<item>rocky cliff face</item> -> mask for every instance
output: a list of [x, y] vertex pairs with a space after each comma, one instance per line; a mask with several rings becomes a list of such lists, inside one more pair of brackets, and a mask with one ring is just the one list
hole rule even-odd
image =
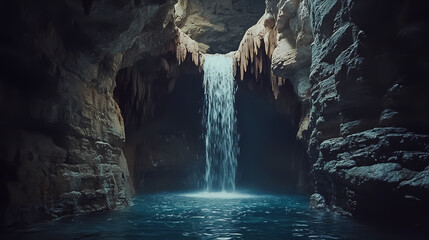
[[122, 148], [125, 140], [124, 121], [119, 107], [113, 98], [116, 73], [121, 69], [128, 67], [148, 55], [156, 59], [170, 51], [174, 57], [178, 33], [173, 21], [173, 0], [160, 3], [153, 1], [44, 1], [42, 2], [24, 1], [1, 1], [1, 19], [4, 34], [1, 40], [0, 108], [2, 115], [0, 127], [1, 135], [0, 149], [1, 167], [1, 222], [7, 225], [18, 222], [30, 222], [43, 218], [111, 209], [128, 204], [133, 194], [132, 182]]
[[424, 90], [429, 85], [425, 80], [427, 72], [427, 62], [426, 57], [429, 49], [424, 43], [429, 40], [428, 22], [420, 8], [421, 2], [411, 3], [407, 1], [324, 1], [309, 1], [310, 17], [314, 35], [310, 78], [311, 90], [311, 101], [308, 152], [313, 166], [312, 171], [316, 191], [325, 197], [327, 203], [333, 208], [338, 207], [354, 216], [387, 218], [388, 216], [403, 217], [402, 220], [414, 221], [429, 220], [424, 214], [428, 209], [429, 186], [428, 123], [429, 112], [428, 97]]
[[303, 115], [298, 136], [307, 142], [311, 168], [311, 176], [316, 194], [311, 198], [315, 207], [327, 206], [342, 213], [364, 218], [402, 219], [408, 221], [428, 221], [424, 213], [428, 211], [429, 183], [428, 126], [429, 108], [426, 87], [427, 61], [425, 57], [429, 49], [424, 43], [428, 40], [427, 20], [419, 7], [421, 3], [412, 4], [406, 1], [329, 1], [320, 0], [316, 1], [269, 1], [267, 10], [273, 12], [279, 34], [278, 44], [272, 56], [272, 68], [275, 75], [289, 80], [303, 103]]

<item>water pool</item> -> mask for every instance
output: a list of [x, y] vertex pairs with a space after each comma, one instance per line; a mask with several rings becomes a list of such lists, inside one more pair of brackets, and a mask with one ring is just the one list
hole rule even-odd
[[135, 199], [133, 205], [124, 209], [96, 214], [69, 217], [37, 224], [24, 229], [3, 235], [0, 239], [147, 239], [217, 239], [221, 240], [236, 239], [382, 239], [424, 239], [409, 233], [395, 232], [378, 229], [356, 223], [354, 220], [325, 211], [313, 210], [309, 208], [308, 196], [283, 195], [219, 194], [197, 194], [162, 193], [140, 195]]

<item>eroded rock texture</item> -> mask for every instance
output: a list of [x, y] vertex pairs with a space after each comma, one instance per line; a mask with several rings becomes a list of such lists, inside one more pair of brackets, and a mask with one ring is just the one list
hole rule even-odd
[[264, 12], [264, 0], [219, 0], [215, 1], [207, 0], [179, 0], [175, 6], [176, 18], [176, 24], [185, 33], [198, 42], [201, 50], [204, 52], [215, 53], [227, 53], [236, 50], [243, 35], [248, 28], [255, 24]]
[[236, 61], [238, 71], [237, 74], [242, 81], [245, 77], [245, 73], [249, 71], [257, 80], [260, 75], [264, 75], [269, 77], [271, 88], [275, 99], [279, 98], [282, 86], [286, 86], [286, 80], [292, 85], [298, 99], [303, 105], [304, 109], [308, 108], [308, 104], [310, 97], [310, 92], [309, 77], [311, 58], [311, 49], [310, 45], [313, 41], [313, 37], [309, 19], [309, 11], [307, 5], [304, 1], [266, 1], [266, 11], [256, 24], [247, 30], [240, 44], [238, 49], [233, 55]]
[[[311, 176], [316, 194], [312, 198], [312, 205], [318, 208], [325, 206], [345, 214], [370, 219], [396, 220], [415, 222], [429, 221], [424, 213], [428, 211], [429, 193], [428, 119], [429, 115], [428, 96], [426, 92], [428, 67], [427, 57], [429, 49], [425, 44], [429, 39], [428, 21], [421, 9], [423, 2], [419, 0], [412, 4], [408, 1], [363, 1], [319, 0], [315, 1], [283, 0], [279, 1], [267, 1], [266, 14], [270, 14], [276, 21], [277, 38], [276, 47], [270, 56], [273, 73], [277, 79], [284, 79], [293, 86], [295, 92], [302, 105], [301, 121], [297, 137], [308, 144], [307, 152], [311, 166]], [[273, 91], [275, 95], [283, 90], [272, 81]]]
[[[173, 1], [70, 1], [48, 1], [39, 2], [23, 1], [2, 1], [0, 8], [3, 31], [0, 48], [2, 64], [0, 87], [1, 131], [0, 153], [1, 163], [1, 222], [7, 225], [18, 222], [30, 222], [43, 218], [111, 209], [128, 204], [134, 191], [127, 165], [122, 149], [125, 140], [124, 123], [120, 109], [113, 97], [117, 72], [121, 69], [131, 68], [140, 59], [152, 58], [161, 63], [153, 72], [167, 75], [172, 71], [166, 62], [160, 58], [168, 53], [175, 59], [178, 36], [173, 17]], [[148, 95], [136, 94], [137, 98]]]
[[428, 21], [421, 9], [422, 1], [362, 1], [319, 0], [307, 2], [314, 38], [310, 76], [311, 94], [311, 105], [308, 130], [308, 151], [312, 167], [312, 175], [315, 186], [315, 191], [324, 197], [327, 204], [333, 208], [355, 216], [375, 219], [380, 218], [396, 221], [428, 221], [427, 213], [429, 208], [429, 147], [428, 136], [429, 100], [426, 92], [427, 86], [428, 63], [424, 56], [428, 56], [429, 50], [425, 43], [429, 40]]

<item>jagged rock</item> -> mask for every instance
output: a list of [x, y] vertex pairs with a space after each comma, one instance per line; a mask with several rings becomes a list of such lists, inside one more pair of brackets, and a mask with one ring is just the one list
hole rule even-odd
[[318, 194], [319, 193], [315, 193], [310, 196], [310, 207], [316, 209], [322, 209], [326, 207], [325, 200], [322, 195]]
[[238, 49], [235, 53], [234, 56], [236, 64], [240, 70], [240, 77], [242, 81], [244, 78], [244, 73], [250, 70], [254, 74], [256, 79], [261, 74], [263, 70], [263, 66], [267, 64], [263, 61], [269, 62], [272, 56], [274, 50], [277, 44], [277, 33], [269, 22], [274, 20], [273, 16], [267, 13], [259, 19], [258, 23], [247, 30], [245, 35], [241, 41]]
[[190, 56], [191, 54], [191, 59], [193, 63], [197, 66], [202, 66], [202, 61], [203, 55], [201, 53], [205, 51], [200, 51], [199, 44], [194, 40], [184, 33], [179, 29], [179, 35], [176, 52], [176, 57], [179, 65], [185, 61], [189, 53]]
[[[417, 88], [423, 89], [428, 86], [421, 75], [414, 73], [422, 73], [424, 64], [420, 57], [423, 52], [427, 53], [428, 47], [417, 42], [427, 39], [427, 31], [417, 26], [428, 23], [427, 19], [416, 17], [421, 13], [417, 4], [412, 7], [408, 3], [383, 1], [375, 3], [370, 1], [330, 1], [326, 0], [308, 1], [278, 1], [272, 0], [267, 2], [267, 8], [277, 19], [278, 43], [272, 57], [272, 67], [274, 75], [291, 82], [304, 107], [298, 136], [307, 142], [307, 151], [312, 167], [311, 174], [315, 181], [315, 189], [326, 201], [326, 206], [343, 214], [369, 218], [383, 218], [382, 215], [422, 222], [427, 218], [417, 209], [428, 209], [427, 168], [429, 163], [427, 135], [428, 125], [420, 122], [428, 117], [429, 111], [426, 98]], [[386, 6], [393, 10], [379, 16]], [[411, 43], [417, 44], [422, 51], [416, 52]], [[374, 204], [389, 202], [382, 208], [377, 208]], [[419, 98], [419, 102], [412, 102], [412, 93]], [[399, 20], [397, 27], [386, 27]], [[301, 69], [307, 69], [296, 76]], [[401, 204], [401, 211], [396, 207]]]

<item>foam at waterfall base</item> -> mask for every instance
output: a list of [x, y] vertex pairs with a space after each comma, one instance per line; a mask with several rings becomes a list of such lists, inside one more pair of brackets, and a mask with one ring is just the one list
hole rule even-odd
[[257, 197], [256, 195], [252, 195], [243, 193], [235, 192], [228, 192], [224, 191], [218, 192], [212, 192], [202, 191], [204, 192], [200, 192], [184, 194], [182, 195], [186, 197], [198, 198], [217, 199], [238, 199], [253, 198]]

